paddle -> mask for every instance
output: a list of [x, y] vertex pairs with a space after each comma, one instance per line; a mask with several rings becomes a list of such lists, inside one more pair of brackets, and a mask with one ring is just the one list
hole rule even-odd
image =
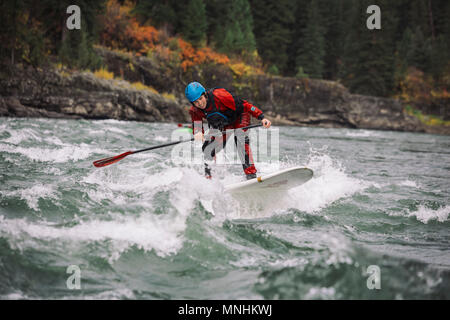
[[[187, 139], [173, 142], [165, 144], [155, 146], [139, 150], [133, 151], [129, 151], [116, 156], [106, 158], [98, 160], [93, 162], [94, 167], [102, 167], [110, 165], [119, 161], [129, 155], [156, 149], [174, 145], [181, 143], [186, 142], [194, 141], [194, 138], [189, 138], [191, 139]], [[243, 130], [262, 126], [262, 124], [253, 124], [255, 125], [250, 125], [245, 127], [239, 128], [235, 128], [237, 129], [241, 129]], [[222, 135], [223, 134], [227, 133], [224, 131], [222, 131]]]

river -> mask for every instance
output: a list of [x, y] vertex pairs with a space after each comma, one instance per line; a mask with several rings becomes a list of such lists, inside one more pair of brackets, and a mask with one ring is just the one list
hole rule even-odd
[[[450, 299], [450, 140], [448, 136], [385, 131], [291, 127], [276, 127], [279, 144], [277, 161], [256, 160], [256, 168], [263, 173], [294, 166], [308, 167], [315, 172], [310, 181], [283, 194], [256, 195], [247, 201], [237, 199], [223, 191], [225, 185], [244, 179], [240, 165], [216, 165], [211, 181], [204, 178], [202, 165], [173, 161], [173, 146], [128, 156], [119, 162], [103, 168], [93, 167], [92, 161], [122, 153], [172, 141], [175, 124], [109, 121], [0, 118], [0, 299]], [[198, 145], [185, 143], [197, 151]]]

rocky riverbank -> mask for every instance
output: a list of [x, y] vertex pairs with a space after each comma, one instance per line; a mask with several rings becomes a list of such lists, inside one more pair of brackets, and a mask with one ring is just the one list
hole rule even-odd
[[[189, 122], [188, 111], [189, 105], [184, 97], [184, 86], [192, 79], [201, 81], [209, 87], [219, 86], [232, 89], [243, 98], [250, 101], [262, 109], [269, 118], [277, 125], [290, 125], [332, 127], [340, 127], [450, 134], [450, 126], [427, 126], [416, 118], [407, 114], [399, 100], [351, 94], [345, 87], [336, 82], [320, 80], [298, 79], [259, 75], [237, 77], [228, 69], [222, 66], [207, 66], [202, 69], [193, 69], [188, 75], [175, 68], [164, 67], [157, 61], [143, 57], [135, 57], [111, 51], [104, 48], [97, 48], [97, 52], [111, 71], [123, 80], [98, 78], [92, 72], [69, 72], [59, 68], [36, 69], [29, 67], [11, 66], [8, 72], [2, 70], [0, 78], [0, 116], [69, 118], [104, 119], [116, 119], [155, 122]], [[137, 88], [130, 83], [138, 81], [155, 90], [146, 90], [144, 86]]]
[[177, 122], [187, 120], [187, 115], [182, 106], [174, 100], [166, 98], [161, 95], [148, 90], [136, 89], [128, 81], [99, 79], [90, 72], [75, 72], [71, 74], [54, 69], [38, 70], [31, 68], [22, 69], [16, 66], [13, 75], [0, 80], [0, 116], [35, 117], [64, 118], [109, 119], [114, 119], [157, 122]]

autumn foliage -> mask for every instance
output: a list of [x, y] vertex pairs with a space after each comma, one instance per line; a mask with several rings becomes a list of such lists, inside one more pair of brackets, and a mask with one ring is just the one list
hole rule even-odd
[[440, 89], [431, 76], [427, 76], [422, 71], [412, 67], [407, 70], [408, 71], [404, 79], [400, 84], [401, 88], [401, 93], [400, 98], [404, 101], [409, 103], [412, 102], [423, 104], [429, 103], [432, 99], [439, 99], [443, 98], [448, 99], [450, 98], [450, 94], [447, 90], [445, 83]]
[[103, 28], [100, 37], [103, 45], [116, 49], [124, 49], [135, 52], [139, 55], [144, 54], [150, 49], [155, 47], [155, 45], [158, 41], [159, 33], [153, 26], [141, 26], [130, 13], [133, 7], [127, 2], [122, 6], [115, 0], [111, 0], [107, 2], [105, 15], [101, 16]]
[[228, 64], [230, 61], [226, 55], [214, 52], [211, 48], [205, 47], [196, 49], [189, 43], [180, 38], [169, 37], [152, 26], [146, 26], [140, 25], [132, 15], [133, 3], [127, 2], [122, 6], [116, 0], [108, 0], [106, 7], [106, 11], [102, 18], [103, 29], [100, 36], [102, 45], [115, 49], [119, 49], [133, 52], [137, 55], [153, 55], [164, 60], [174, 60], [179, 62], [181, 67], [184, 71], [193, 66], [207, 63]]
[[229, 59], [226, 55], [217, 53], [211, 49], [207, 47], [196, 49], [189, 43], [181, 39], [178, 39], [178, 45], [180, 49], [179, 56], [181, 60], [181, 66], [185, 72], [189, 67], [197, 65], [203, 64], [207, 62], [213, 62], [219, 64], [229, 64]]
[[441, 114], [444, 109], [450, 105], [450, 93], [448, 90], [450, 86], [450, 77], [443, 77], [443, 81], [437, 83], [431, 76], [426, 74], [420, 70], [412, 67], [409, 67], [404, 78], [400, 83], [400, 94], [396, 97], [399, 98], [407, 104], [413, 106], [417, 109], [429, 114]]

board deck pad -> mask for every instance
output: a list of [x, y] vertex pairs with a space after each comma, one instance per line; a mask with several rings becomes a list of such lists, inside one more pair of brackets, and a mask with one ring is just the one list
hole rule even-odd
[[303, 167], [294, 167], [272, 173], [263, 175], [251, 180], [236, 183], [225, 186], [225, 191], [233, 193], [240, 192], [240, 193], [244, 192], [273, 191], [284, 191], [302, 185], [311, 179], [313, 175], [313, 170]]

